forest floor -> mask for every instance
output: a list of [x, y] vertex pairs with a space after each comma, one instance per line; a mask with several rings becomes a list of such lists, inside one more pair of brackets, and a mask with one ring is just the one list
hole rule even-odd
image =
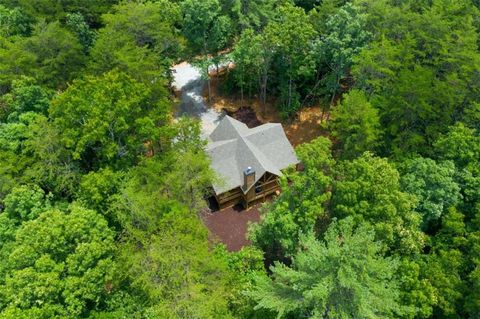
[[259, 222], [260, 218], [259, 207], [260, 209], [261, 204], [254, 205], [251, 209], [246, 210], [240, 205], [224, 209], [220, 211], [216, 208], [214, 203], [210, 203], [210, 208], [206, 209], [199, 213], [203, 222], [209, 230], [210, 234], [210, 241], [217, 242], [219, 241], [225, 244], [228, 251], [238, 251], [243, 247], [250, 244], [246, 236], [249, 224]]
[[235, 115], [239, 111], [245, 114], [245, 108], [249, 108], [253, 110], [260, 124], [272, 122], [282, 123], [284, 129], [287, 137], [294, 147], [312, 140], [321, 135], [326, 135], [325, 130], [321, 126], [322, 122], [326, 121], [328, 114], [324, 113], [321, 106], [304, 107], [297, 113], [294, 119], [284, 120], [281, 115], [273, 100], [268, 101], [264, 107], [257, 98], [244, 98], [243, 101], [237, 96], [230, 96], [222, 93], [220, 87], [223, 77], [221, 72], [219, 77], [211, 73], [211, 90], [212, 96], [208, 100], [208, 90], [207, 86], [204, 87], [203, 94], [206, 103], [213, 109], [218, 112], [224, 111], [231, 116], [243, 122], [242, 115]]

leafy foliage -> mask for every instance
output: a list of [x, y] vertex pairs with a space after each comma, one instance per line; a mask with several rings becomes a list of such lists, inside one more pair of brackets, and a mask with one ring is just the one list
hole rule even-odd
[[366, 151], [372, 151], [378, 142], [381, 134], [379, 119], [377, 110], [371, 105], [362, 91], [352, 90], [347, 94], [339, 105], [334, 108], [331, 114], [331, 121], [328, 123], [332, 131], [332, 136], [338, 139], [341, 144], [342, 156], [349, 158], [353, 158], [359, 155]]
[[312, 236], [304, 238], [301, 245], [302, 249], [295, 255], [291, 268], [279, 263], [271, 267], [272, 279], [259, 277], [256, 288], [248, 294], [258, 302], [257, 308], [266, 308], [278, 313], [278, 319], [288, 315], [299, 318], [348, 318], [352, 316], [356, 318], [368, 318], [380, 316], [394, 316], [401, 313], [401, 307], [398, 303], [398, 291], [397, 282], [392, 278], [397, 266], [397, 261], [382, 257], [382, 245], [374, 240], [375, 235], [373, 230], [364, 224], [356, 227], [352, 218], [348, 218], [338, 223], [333, 221], [326, 233], [324, 242], [318, 241]]
[[448, 208], [453, 207], [458, 203], [461, 197], [459, 186], [454, 182], [455, 167], [453, 163], [448, 161], [439, 163], [427, 158], [415, 158], [415, 159], [404, 161], [403, 166], [401, 182], [403, 191], [416, 195], [419, 203], [417, 210], [422, 214], [424, 226], [439, 219]]
[[325, 89], [332, 95], [332, 102], [335, 95], [341, 91], [341, 82], [346, 76], [353, 63], [354, 58], [366, 45], [370, 39], [371, 33], [366, 30], [366, 15], [361, 12], [359, 8], [349, 3], [347, 3], [338, 10], [335, 14], [328, 18], [325, 28], [325, 36], [319, 41], [317, 50], [320, 57], [320, 63], [327, 66], [328, 70], [323, 79], [325, 85]]
[[[479, 1], [301, 0], [156, 0], [134, 1], [100, 0], [3, 0], [0, 6], [0, 317], [5, 318], [366, 318], [477, 318], [480, 311], [480, 100]], [[233, 254], [211, 240], [196, 213], [203, 208], [214, 176], [205, 153], [198, 120], [174, 117], [171, 65], [186, 59], [200, 66], [211, 96], [212, 64], [218, 70], [228, 62], [216, 80], [226, 79], [231, 92], [239, 90], [242, 105], [255, 96], [261, 103], [262, 120], [271, 118], [266, 104], [275, 103], [295, 127], [297, 113], [303, 106], [320, 106], [328, 122], [323, 127], [325, 136], [296, 147], [303, 169], [298, 172], [287, 170], [281, 180], [283, 193], [262, 208], [261, 222], [252, 226], [249, 235], [253, 245]]]
[[306, 166], [305, 172], [298, 174], [292, 174], [282, 181], [283, 192], [273, 203], [266, 206], [261, 223], [252, 227], [250, 234], [252, 242], [264, 251], [267, 262], [271, 263], [275, 260], [282, 260], [293, 255], [298, 247], [301, 236], [313, 231], [319, 220], [328, 219], [325, 207], [331, 195], [330, 190], [332, 183], [331, 176], [327, 175], [334, 163], [330, 151], [331, 144], [329, 140], [322, 138], [318, 138], [312, 144], [303, 146], [299, 149], [299, 153]]
[[15, 233], [15, 241], [2, 249], [8, 249], [8, 264], [5, 268], [5, 275], [2, 279], [2, 292], [0, 296], [1, 313], [3, 317], [9, 318], [33, 316], [39, 318], [70, 316], [80, 316], [93, 304], [98, 304], [107, 293], [103, 286], [108, 282], [111, 273], [114, 244], [112, 231], [108, 229], [106, 221], [96, 212], [73, 205], [66, 212], [55, 209], [46, 210], [35, 219], [23, 222]]
[[146, 150], [145, 143], [149, 142], [149, 138], [155, 137], [160, 141], [161, 127], [157, 127], [168, 121], [166, 100], [157, 100], [153, 97], [148, 87], [135, 81], [124, 73], [112, 71], [100, 77], [88, 77], [82, 80], [75, 81], [63, 94], [59, 95], [53, 100], [50, 112], [56, 127], [62, 131], [62, 143], [71, 151], [73, 159], [81, 160], [86, 168], [95, 168], [110, 164], [120, 166], [129, 163], [134, 163], [137, 156], [143, 154]]
[[375, 157], [366, 152], [363, 156], [351, 161], [340, 162], [337, 167], [332, 199], [332, 215], [340, 219], [351, 215], [358, 222], [366, 221], [373, 225], [378, 239], [383, 241], [391, 250], [398, 250], [405, 254], [418, 252], [423, 247], [424, 235], [419, 229], [421, 219], [419, 214], [413, 209], [417, 206], [415, 196], [401, 191], [399, 172], [385, 159]]

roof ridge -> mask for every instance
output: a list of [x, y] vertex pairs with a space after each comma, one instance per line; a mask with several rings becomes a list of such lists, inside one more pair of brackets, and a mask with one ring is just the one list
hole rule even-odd
[[[252, 142], [242, 137], [242, 139], [244, 139], [247, 145], [247, 147], [255, 149], [255, 150], [259, 152], [257, 153], [262, 156], [264, 161], [269, 164], [273, 167], [281, 174], [281, 173], [274, 163], [268, 159], [268, 158], [265, 153]], [[265, 167], [262, 162], [259, 161], [262, 166], [265, 170], [265, 171], [269, 171], [270, 173], [277, 174], [276, 172], [273, 172]]]
[[233, 127], [238, 133], [240, 136], [241, 134], [241, 132], [237, 129], [239, 129], [238, 125], [239, 126], [242, 128], [244, 128], [249, 129], [247, 125], [244, 123], [226, 114], [224, 118], [228, 120]]
[[[253, 143], [241, 135], [241, 139], [245, 144], [247, 148], [252, 154], [255, 159], [265, 172], [269, 172], [278, 176], [282, 175], [281, 171], [277, 168], [275, 164], [269, 160], [265, 154]], [[254, 183], [253, 183], [246, 189], [242, 188], [245, 194], [250, 190], [263, 175], [256, 174]]]
[[261, 133], [271, 129], [277, 128], [281, 127], [283, 131], [283, 126], [279, 123], [265, 123], [261, 125], [254, 128], [249, 129], [249, 132], [243, 136], [245, 137], [249, 137], [253, 135]]
[[213, 149], [213, 148], [221, 146], [232, 142], [236, 142], [238, 139], [239, 138], [234, 138], [232, 139], [228, 139], [216, 141], [210, 141], [207, 146], [207, 149]]

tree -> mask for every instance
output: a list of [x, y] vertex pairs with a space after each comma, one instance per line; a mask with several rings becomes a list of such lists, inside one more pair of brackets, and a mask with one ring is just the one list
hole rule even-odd
[[[0, 213], [0, 243], [0, 255], [6, 260], [11, 243], [15, 240], [15, 234], [17, 230], [21, 225], [24, 222], [36, 219], [42, 212], [50, 206], [50, 200], [43, 190], [36, 185], [22, 185], [14, 188], [12, 190], [5, 198], [3, 202], [4, 208]], [[8, 265], [0, 265], [0, 282], [3, 282], [2, 277], [5, 269]]]
[[445, 134], [439, 137], [435, 144], [435, 148], [436, 156], [441, 159], [454, 161], [459, 168], [466, 168], [471, 171], [475, 172], [480, 170], [477, 164], [480, 157], [480, 136], [478, 131], [473, 128], [470, 128], [460, 121], [453, 126], [449, 127], [449, 131]]
[[160, 56], [155, 55], [149, 48], [137, 46], [134, 40], [127, 34], [123, 32], [118, 32], [110, 28], [100, 29], [96, 42], [90, 52], [91, 58], [89, 62], [89, 68], [93, 74], [100, 76], [105, 73], [114, 70], [118, 70], [125, 73], [139, 81], [151, 85], [159, 86], [162, 90], [166, 83], [164, 73], [165, 73]]
[[[119, 187], [119, 192], [111, 198], [114, 222], [121, 225], [132, 233], [151, 233], [156, 229], [158, 222], [164, 214], [165, 209], [169, 207], [168, 200], [179, 202], [188, 209], [191, 214], [195, 215], [205, 204], [203, 198], [207, 193], [214, 177], [204, 153], [184, 152], [177, 153], [172, 151], [144, 160], [131, 170]], [[164, 201], [167, 205], [160, 205]]]
[[79, 183], [75, 196], [76, 200], [81, 203], [85, 207], [104, 213], [106, 218], [110, 222], [112, 218], [108, 213], [112, 213], [109, 210], [113, 200], [112, 198], [117, 194], [121, 185], [121, 181], [125, 174], [122, 172], [116, 172], [107, 167], [99, 170], [90, 172], [82, 177]]
[[435, 293], [437, 301], [433, 314], [438, 317], [463, 316], [463, 311], [462, 306], [466, 282], [462, 278], [465, 273], [465, 267], [468, 262], [467, 257], [463, 252], [467, 250], [468, 242], [464, 220], [464, 215], [452, 207], [442, 217], [442, 227], [438, 233], [432, 240], [432, 253], [428, 256], [426, 256], [427, 264], [424, 268], [425, 275], [430, 281], [435, 289]]
[[425, 274], [425, 269], [429, 267], [421, 254], [407, 255], [396, 254], [399, 259], [399, 264], [397, 272], [395, 276], [399, 282], [400, 296], [400, 303], [405, 306], [405, 311], [402, 317], [407, 318], [431, 318], [434, 306], [438, 303], [437, 291], [432, 281]]
[[377, 239], [382, 241], [392, 250], [404, 255], [419, 253], [425, 242], [424, 234], [420, 230], [421, 216], [414, 210], [417, 202], [414, 196], [401, 191], [400, 178], [398, 171], [386, 159], [375, 157], [368, 153], [354, 160], [339, 162], [336, 168], [332, 194], [331, 208], [333, 217], [342, 218], [351, 216], [359, 223], [364, 221], [372, 224], [376, 232]]
[[49, 205], [49, 201], [44, 191], [36, 185], [23, 185], [13, 189], [11, 193], [5, 198], [4, 203], [5, 208], [2, 213], [10, 219], [15, 221], [17, 224], [21, 224], [22, 222], [36, 219]]
[[476, 71], [480, 62], [480, 56], [477, 49], [478, 34], [474, 25], [476, 10], [470, 1], [449, 2], [439, 1], [424, 3], [409, 2], [404, 9], [401, 4], [392, 5], [385, 2], [365, 1], [369, 9], [368, 22], [376, 36], [374, 41], [358, 55], [352, 71], [357, 86], [369, 92], [372, 105], [379, 110], [382, 125], [385, 129], [386, 153], [394, 152], [398, 155], [406, 153], [423, 153], [458, 117], [468, 107], [479, 99], [478, 75]]
[[168, 109], [168, 100], [165, 96], [156, 98], [147, 86], [136, 81], [124, 73], [113, 71], [98, 77], [89, 77], [75, 81], [68, 89], [53, 100], [50, 112], [54, 125], [62, 132], [61, 141], [71, 153], [74, 160], [80, 160], [84, 169], [88, 170], [107, 165], [122, 167], [128, 163], [136, 163], [137, 157], [146, 153], [146, 143], [150, 142], [152, 146], [157, 146], [160, 141], [161, 126], [167, 125], [169, 120]]
[[32, 29], [32, 19], [23, 13], [19, 8], [10, 9], [0, 4], [0, 36], [5, 37], [13, 36], [17, 35], [28, 36]]
[[474, 218], [478, 206], [480, 202], [480, 194], [478, 190], [480, 186], [480, 167], [479, 163], [480, 155], [480, 136], [477, 130], [470, 128], [460, 122], [449, 128], [446, 134], [440, 136], [434, 145], [434, 155], [440, 160], [451, 160], [456, 164], [455, 179], [458, 184], [461, 188], [461, 194], [463, 198], [461, 205], [462, 209], [469, 218]]
[[[117, 256], [119, 260], [117, 287], [126, 287], [125, 292], [129, 301], [113, 303], [108, 311], [118, 310], [127, 317], [143, 316], [141, 317], [182, 318], [189, 317], [208, 318], [217, 317], [230, 318], [227, 301], [231, 288], [228, 284], [231, 280], [225, 259], [211, 251], [207, 232], [197, 216], [198, 207], [190, 206], [202, 204], [192, 200], [208, 186], [205, 176], [210, 176], [209, 167], [200, 159], [203, 153], [197, 154], [195, 160], [189, 161], [190, 154], [172, 152], [157, 155], [144, 161], [132, 170], [122, 181], [117, 194], [108, 196], [110, 204], [109, 211], [114, 219], [115, 225], [119, 225], [123, 235]], [[191, 188], [197, 188], [193, 193]]]
[[171, 202], [164, 202], [166, 210], [155, 226], [155, 232], [151, 234], [143, 233], [142, 237], [129, 238], [121, 247], [119, 258], [121, 276], [129, 281], [129, 286], [135, 293], [144, 295], [141, 309], [142, 317], [165, 318], [185, 318], [189, 317], [204, 318], [231, 318], [227, 305], [226, 298], [230, 289], [227, 285], [230, 275], [227, 269], [225, 261], [210, 251], [206, 231], [198, 218], [181, 205]]
[[245, 91], [248, 92], [248, 96], [251, 97], [252, 91], [258, 88], [258, 79], [260, 78], [261, 70], [268, 61], [264, 61], [262, 54], [262, 39], [261, 35], [255, 34], [252, 29], [247, 29], [241, 34], [240, 38], [237, 42], [232, 53], [233, 60], [235, 61], [236, 66], [233, 72], [233, 75], [237, 85], [240, 87], [240, 92], [242, 103], [243, 104], [244, 95]]
[[294, 1], [295, 5], [296, 5], [305, 9], [305, 11], [308, 11], [312, 9], [317, 5], [321, 3], [323, 1], [315, 0], [296, 0]]
[[281, 180], [282, 194], [273, 202], [264, 206], [261, 223], [252, 225], [249, 234], [251, 241], [265, 252], [266, 263], [270, 264], [277, 260], [286, 261], [297, 251], [301, 235], [324, 228], [328, 217], [326, 209], [326, 203], [330, 199], [332, 179], [330, 173], [334, 162], [331, 155], [331, 142], [324, 138], [318, 138], [310, 143], [300, 146], [298, 152], [299, 156], [305, 164], [305, 171], [300, 173], [294, 173]]
[[267, 309], [278, 313], [277, 318], [351, 318], [392, 317], [401, 314], [402, 308], [398, 302], [399, 295], [398, 284], [394, 278], [394, 274], [397, 268], [397, 262], [394, 258], [382, 257], [383, 245], [375, 241], [375, 233], [371, 227], [365, 224], [356, 227], [352, 217], [339, 222], [333, 222], [326, 233], [323, 241], [318, 241], [311, 235], [303, 239], [302, 248], [295, 256], [291, 268], [277, 262], [271, 269], [272, 279], [259, 277], [256, 286], [251, 290], [247, 292], [257, 303], [256, 309]]
[[28, 0], [4, 0], [3, 2], [8, 7], [20, 7], [30, 16], [34, 17], [38, 20], [47, 20], [47, 22], [51, 22], [61, 20], [63, 21], [68, 13], [74, 13], [76, 12], [82, 14], [90, 25], [97, 27], [100, 25], [100, 16], [108, 11], [112, 5], [118, 2], [117, 0], [72, 0], [57, 2], [53, 2], [50, 0], [38, 0], [33, 3]]
[[0, 93], [3, 94], [9, 92], [13, 80], [18, 79], [25, 75], [33, 75], [36, 73], [37, 69], [35, 62], [36, 57], [34, 53], [27, 51], [23, 49], [20, 41], [15, 41], [12, 39], [7, 39], [0, 36]]
[[223, 258], [227, 262], [229, 271], [232, 275], [228, 284], [231, 288], [231, 295], [228, 301], [234, 317], [239, 318], [264, 319], [271, 319], [275, 318], [274, 314], [269, 311], [254, 310], [255, 302], [245, 294], [245, 290], [249, 289], [254, 285], [256, 277], [261, 276], [267, 277], [265, 270], [263, 251], [251, 246], [246, 246], [237, 252], [228, 252], [224, 245], [218, 245], [215, 249], [215, 253]]
[[407, 160], [400, 165], [402, 173], [401, 179], [401, 183], [403, 191], [413, 194], [417, 197], [418, 205], [416, 209], [422, 216], [424, 229], [428, 229], [438, 221], [448, 208], [455, 206], [461, 200], [460, 188], [454, 180], [455, 168], [453, 162], [447, 161], [438, 163], [431, 159], [418, 157], [413, 159]]
[[66, 19], [66, 24], [69, 29], [76, 35], [83, 48], [86, 53], [89, 51], [93, 44], [96, 36], [95, 32], [91, 30], [89, 26], [86, 22], [82, 14], [78, 13], [73, 13], [71, 14], [67, 14]]
[[323, 79], [324, 84], [327, 90], [331, 95], [331, 99], [330, 104], [332, 104], [337, 93], [341, 92], [341, 82], [347, 74], [353, 62], [354, 57], [364, 48], [369, 41], [371, 35], [366, 28], [366, 15], [360, 11], [360, 9], [353, 4], [347, 3], [328, 19], [325, 35], [318, 43], [317, 49], [321, 66], [326, 65], [329, 70]]
[[467, 106], [464, 110], [462, 121], [469, 127], [477, 130], [477, 132], [480, 131], [480, 103], [472, 103], [472, 105]]
[[45, 23], [40, 23], [35, 26], [32, 36], [21, 41], [22, 50], [29, 52], [35, 56], [35, 68], [26, 74], [34, 76], [43, 84], [54, 89], [65, 86], [67, 82], [73, 80], [84, 66], [84, 56], [82, 46], [76, 37], [57, 22], [47, 24]]
[[468, 246], [467, 250], [469, 259], [468, 264], [469, 265], [468, 269], [469, 273], [467, 279], [467, 294], [465, 297], [465, 308], [472, 318], [479, 313], [480, 309], [480, 230], [480, 205], [474, 218], [470, 225], [470, 232], [467, 237], [468, 241]]
[[72, 155], [62, 142], [63, 137], [60, 131], [44, 116], [36, 116], [29, 123], [22, 151], [23, 156], [18, 158], [26, 160], [27, 164], [21, 171], [22, 177], [25, 181], [36, 183], [46, 190], [62, 197], [70, 198], [75, 193], [80, 177], [80, 168], [78, 162], [75, 162]]
[[[264, 30], [266, 40], [269, 44], [268, 47], [273, 48], [275, 55], [275, 67], [278, 72], [281, 109], [284, 115], [288, 116], [298, 110], [301, 106], [298, 93], [295, 88], [296, 81], [301, 78], [313, 74], [315, 67], [315, 63], [312, 52], [312, 44], [315, 34], [314, 29], [303, 9], [290, 4], [286, 4], [278, 8], [278, 12], [277, 19], [271, 21]], [[266, 80], [263, 85], [266, 87]]]
[[318, 137], [310, 142], [302, 144], [297, 147], [296, 152], [301, 162], [305, 167], [306, 171], [314, 170], [321, 171], [330, 174], [335, 162], [331, 154], [332, 142], [328, 139], [324, 137]]
[[184, 41], [177, 26], [181, 20], [180, 8], [178, 4], [163, 0], [152, 2], [125, 2], [115, 6], [113, 12], [103, 16], [106, 27], [99, 30], [97, 39], [90, 52], [92, 58], [89, 62], [89, 69], [95, 74], [99, 76], [106, 72], [117, 69], [129, 75], [138, 81], [148, 85], [153, 92], [159, 96], [164, 95], [170, 76], [170, 68], [174, 59], [178, 59], [184, 46]]
[[211, 97], [211, 86], [209, 74], [209, 55], [217, 56], [219, 51], [225, 48], [230, 39], [231, 22], [229, 17], [221, 14], [221, 7], [218, 0], [207, 0], [203, 1], [189, 0], [185, 0], [182, 4], [182, 10], [184, 15], [183, 20], [183, 32], [185, 36], [189, 41], [191, 46], [195, 52], [200, 52], [204, 58], [202, 70], [203, 76], [207, 79], [208, 89], [208, 96]]
[[[7, 119], [8, 123], [0, 123], [0, 200], [12, 190], [16, 184], [37, 184], [41, 186], [46, 186], [46, 179], [36, 177], [44, 176], [44, 174], [30, 174], [39, 167], [40, 161], [38, 157], [40, 149], [42, 146], [48, 150], [46, 154], [49, 158], [49, 167], [54, 161], [53, 159], [56, 154], [53, 149], [48, 128], [44, 126], [38, 131], [38, 123], [46, 123], [46, 117], [38, 112], [46, 112], [49, 102], [46, 97], [46, 91], [35, 85], [26, 84], [26, 82], [20, 81], [18, 87], [15, 87], [13, 92], [4, 96], [11, 109]], [[64, 163], [56, 168], [62, 170], [62, 174], [56, 176], [57, 180], [66, 179], [73, 183], [72, 175], [66, 174], [67, 162], [62, 162]], [[41, 144], [35, 144], [39, 147], [34, 152], [31, 148], [32, 143], [36, 137], [41, 140]], [[45, 187], [49, 192], [53, 188]]]
[[74, 205], [66, 212], [55, 209], [46, 210], [35, 219], [23, 222], [16, 233], [15, 240], [9, 248], [8, 260], [5, 277], [0, 279], [0, 283], [2, 287], [0, 297], [0, 315], [5, 318], [26, 317], [44, 318], [61, 317], [77, 317], [87, 314], [90, 307], [100, 305], [108, 293], [105, 288], [112, 276], [112, 258], [114, 249], [113, 232], [108, 228], [105, 220], [96, 212]]
[[352, 158], [361, 154], [364, 152], [373, 150], [378, 143], [381, 133], [378, 113], [376, 109], [372, 107], [364, 93], [358, 90], [352, 90], [345, 95], [341, 103], [333, 109], [331, 116], [331, 120], [328, 125], [332, 131], [332, 136], [338, 139], [343, 157]]
[[2, 99], [6, 105], [6, 114], [3, 116], [7, 122], [16, 122], [19, 120], [19, 116], [24, 113], [31, 112], [47, 115], [51, 97], [53, 95], [51, 91], [37, 84], [33, 78], [24, 77], [12, 81], [12, 85], [11, 92], [3, 96]]
[[113, 13], [105, 14], [103, 17], [106, 27], [100, 32], [105, 32], [108, 34], [114, 33], [118, 36], [125, 36], [133, 40], [138, 47], [151, 49], [165, 61], [165, 67], [169, 68], [172, 59], [178, 58], [181, 52], [184, 40], [176, 26], [181, 23], [181, 15], [180, 6], [174, 2], [162, 0], [152, 2], [138, 2], [140, 3], [129, 2], [123, 3], [115, 6]]
[[236, 66], [233, 72], [236, 83], [240, 88], [242, 100], [244, 93], [244, 89], [248, 89], [249, 97], [254, 89], [258, 89], [259, 93], [259, 100], [265, 108], [267, 97], [267, 90], [269, 83], [270, 76], [272, 72], [272, 63], [275, 52], [271, 42], [266, 37], [263, 33], [256, 34], [253, 29], [247, 29], [242, 33], [233, 50], [232, 55], [235, 62]]
[[243, 33], [245, 30], [250, 28], [258, 32], [262, 30], [274, 16], [275, 12], [275, 6], [281, 2], [277, 0], [235, 0], [233, 1], [223, 1], [224, 11], [229, 12], [233, 22], [236, 26], [237, 33]]

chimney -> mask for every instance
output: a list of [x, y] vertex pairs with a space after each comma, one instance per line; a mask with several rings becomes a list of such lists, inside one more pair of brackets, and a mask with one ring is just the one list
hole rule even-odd
[[251, 167], [249, 166], [244, 172], [244, 188], [247, 189], [254, 184], [255, 180], [255, 170]]

